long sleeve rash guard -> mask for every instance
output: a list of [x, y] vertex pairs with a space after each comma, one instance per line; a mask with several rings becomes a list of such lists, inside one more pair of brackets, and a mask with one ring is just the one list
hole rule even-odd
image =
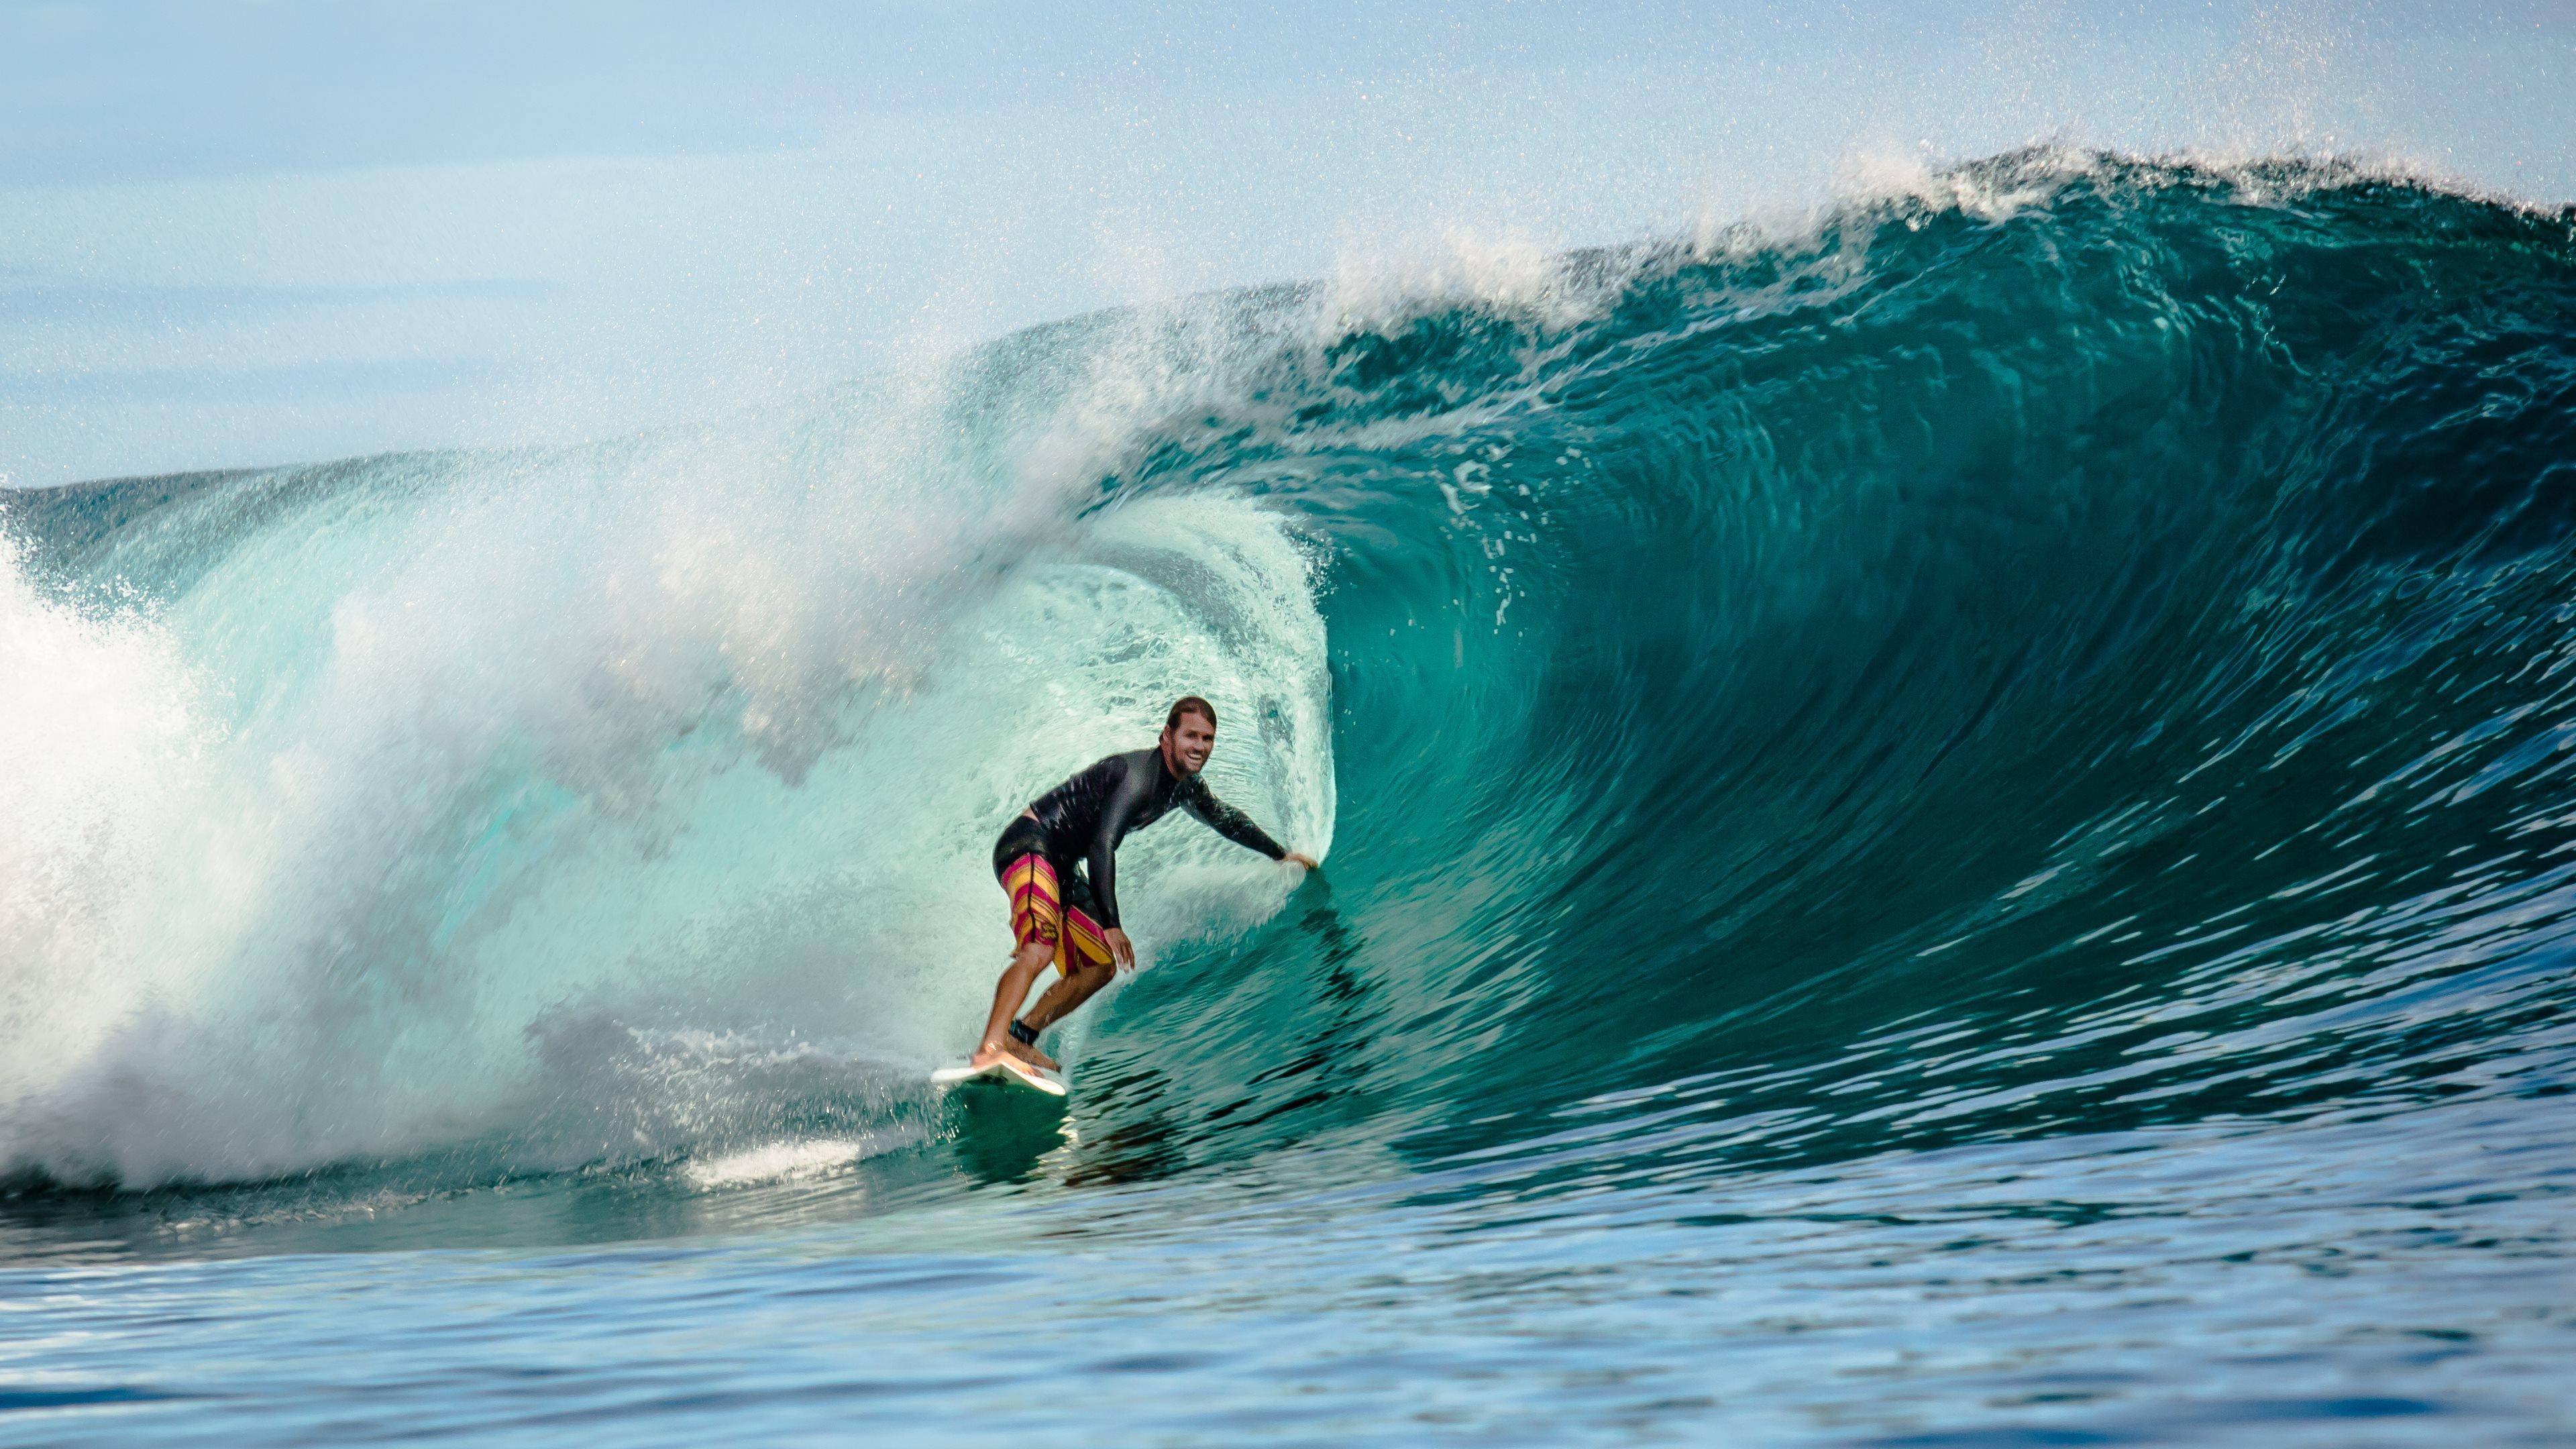
[[1158, 747], [1105, 757], [1033, 802], [1030, 809], [1045, 838], [1045, 852], [1061, 874], [1075, 862], [1086, 861], [1097, 920], [1106, 929], [1120, 924], [1115, 887], [1115, 852], [1128, 832], [1153, 824], [1175, 803], [1226, 838], [1277, 861], [1286, 851], [1248, 817], [1217, 799], [1199, 775], [1176, 777], [1164, 762]]

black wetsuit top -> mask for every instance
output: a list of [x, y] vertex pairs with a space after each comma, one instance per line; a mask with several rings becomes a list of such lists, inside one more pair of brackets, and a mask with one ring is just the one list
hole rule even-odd
[[[1158, 746], [1104, 758], [1040, 797], [1029, 808], [1035, 817], [1016, 816], [995, 846], [995, 869], [998, 876], [1012, 861], [1030, 852], [1043, 853], [1055, 870], [1067, 904], [1085, 908], [1105, 930], [1120, 923], [1115, 890], [1115, 850], [1129, 832], [1153, 824], [1175, 803], [1230, 840], [1277, 860], [1286, 852], [1247, 816], [1215, 798], [1200, 775], [1177, 778], [1165, 764]], [[1086, 884], [1077, 867], [1087, 861], [1090, 876]]]

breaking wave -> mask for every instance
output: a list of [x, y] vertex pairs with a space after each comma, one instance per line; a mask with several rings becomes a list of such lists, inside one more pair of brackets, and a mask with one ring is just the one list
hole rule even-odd
[[1170, 1173], [1289, 1145], [1506, 1155], [1532, 1173], [1864, 1154], [1893, 1146], [2565, 1089], [2576, 860], [2576, 220], [2305, 161], [2225, 168], [2030, 151], [1772, 224], [1559, 256], [1469, 248], [1416, 266], [1075, 319], [770, 417], [556, 452], [424, 455], [49, 490], [0, 503], [0, 727], [30, 769], [0, 815], [0, 1157], [35, 1184], [245, 1181], [358, 1162], [480, 1175], [679, 1157], [701, 1187], [929, 1144], [920, 1069], [966, 1044], [1008, 940], [983, 853], [1012, 809], [1074, 767], [1145, 738], [1177, 692], [1219, 704], [1218, 789], [1329, 867], [1303, 886], [1187, 827], [1138, 836], [1132, 926], [1148, 965], [1074, 1043], [1089, 1163]]

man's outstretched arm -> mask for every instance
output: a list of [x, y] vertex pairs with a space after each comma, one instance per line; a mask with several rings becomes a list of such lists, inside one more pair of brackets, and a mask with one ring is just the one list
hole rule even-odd
[[1247, 815], [1218, 799], [1199, 777], [1193, 776], [1180, 794], [1180, 802], [1190, 813], [1226, 838], [1275, 860], [1289, 860], [1309, 869], [1315, 868], [1317, 862], [1310, 856], [1285, 850]]

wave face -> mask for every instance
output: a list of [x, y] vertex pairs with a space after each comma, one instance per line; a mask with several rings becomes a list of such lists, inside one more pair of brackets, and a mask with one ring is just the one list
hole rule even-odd
[[877, 381], [807, 412], [560, 453], [424, 456], [62, 490], [8, 500], [0, 708], [37, 781], [0, 822], [0, 939], [12, 981], [0, 1034], [0, 1152], [21, 1178], [58, 1184], [247, 1180], [366, 1162], [429, 1178], [686, 1157], [698, 1181], [781, 1140], [945, 1141], [917, 1074], [966, 1040], [1008, 940], [983, 854], [1014, 807], [1079, 764], [1145, 738], [1174, 693], [1218, 702], [1217, 788], [1329, 867], [1300, 888], [1188, 825], [1137, 837], [1130, 915], [1148, 967], [1076, 1033], [1081, 1173], [1174, 1174], [1299, 1145], [1317, 1162], [1505, 1156], [1526, 1176], [1852, 1158], [1892, 1149], [2565, 1091], [2576, 812], [2576, 221], [2307, 163], [2215, 169], [2027, 152], [1780, 225], [1560, 257], [1494, 253], [1038, 328], [938, 371]]

